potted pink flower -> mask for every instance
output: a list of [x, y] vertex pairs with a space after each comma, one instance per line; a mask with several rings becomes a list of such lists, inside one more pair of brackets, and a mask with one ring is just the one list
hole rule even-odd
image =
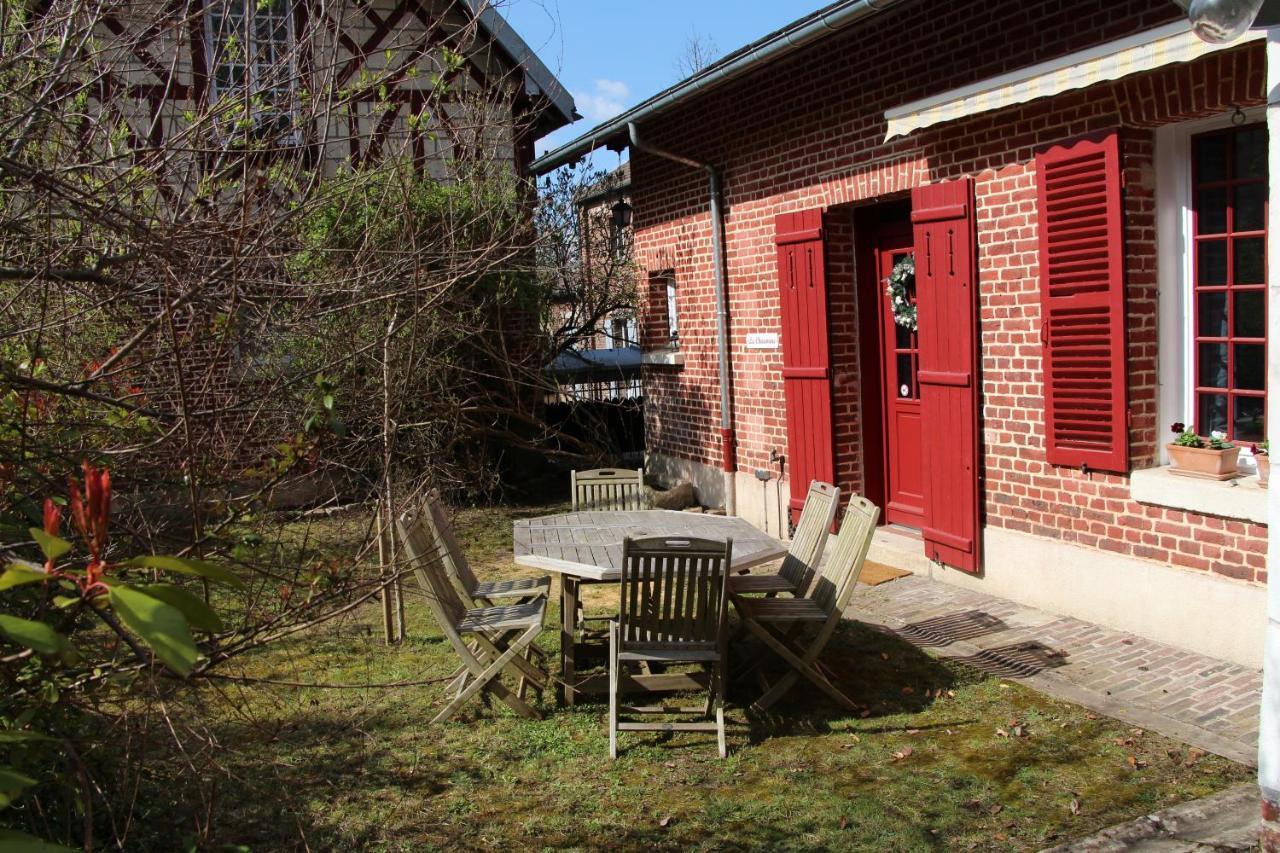
[[1203, 438], [1181, 423], [1174, 423], [1172, 429], [1176, 436], [1175, 440], [1167, 445], [1171, 460], [1171, 472], [1179, 475], [1204, 479], [1227, 480], [1238, 476], [1238, 456], [1241, 449], [1228, 441], [1223, 433], [1214, 431], [1208, 438]]
[[1262, 443], [1253, 445], [1251, 449], [1258, 469], [1259, 485], [1263, 488], [1268, 488], [1269, 472], [1269, 440], [1264, 440]]

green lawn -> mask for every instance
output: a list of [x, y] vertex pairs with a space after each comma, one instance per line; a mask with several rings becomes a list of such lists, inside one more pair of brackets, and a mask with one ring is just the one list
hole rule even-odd
[[[526, 722], [499, 708], [473, 704], [453, 723], [428, 728], [427, 721], [443, 703], [441, 686], [364, 690], [245, 686], [224, 682], [201, 691], [191, 707], [171, 707], [177, 725], [204, 725], [221, 746], [215, 771], [197, 777], [179, 757], [154, 764], [139, 793], [140, 813], [129, 839], [131, 849], [173, 850], [198, 838], [201, 850], [384, 850], [572, 848], [749, 849], [1035, 849], [1249, 779], [1245, 768], [954, 663], [849, 621], [833, 641], [827, 659], [865, 709], [851, 716], [821, 699], [818, 691], [800, 686], [768, 719], [748, 719], [736, 702], [731, 717], [729, 760], [716, 759], [713, 735], [624, 734], [620, 761], [609, 763], [602, 705], [557, 710], [547, 695], [544, 721]], [[409, 638], [399, 649], [381, 645], [377, 607], [244, 661], [243, 674], [277, 679], [350, 683], [440, 678], [457, 664], [415, 595], [408, 607]], [[519, 510], [462, 512], [458, 535], [482, 575], [510, 573], [510, 522]], [[542, 645], [554, 651], [558, 635], [548, 629]]]

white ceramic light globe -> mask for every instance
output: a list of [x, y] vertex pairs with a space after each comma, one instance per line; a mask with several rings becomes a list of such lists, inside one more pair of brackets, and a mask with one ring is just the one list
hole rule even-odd
[[1265, 0], [1191, 0], [1188, 9], [1188, 16], [1192, 24], [1193, 31], [1204, 41], [1215, 44], [1222, 44], [1230, 42], [1242, 36], [1253, 24]]

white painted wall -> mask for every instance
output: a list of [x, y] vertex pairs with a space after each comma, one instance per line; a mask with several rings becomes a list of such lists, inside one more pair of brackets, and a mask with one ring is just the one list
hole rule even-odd
[[[1280, 26], [1267, 30], [1267, 72], [1270, 194], [1269, 199], [1268, 337], [1274, 343], [1269, 347], [1268, 382], [1268, 436], [1272, 447], [1280, 451], [1280, 392], [1280, 348], [1274, 342], [1280, 341], [1280, 251], [1276, 248], [1280, 234]], [[1266, 797], [1273, 802], [1280, 800], [1280, 578], [1275, 570], [1280, 564], [1280, 536], [1273, 533], [1268, 538], [1268, 597], [1269, 617], [1265, 629], [1265, 647], [1264, 684], [1261, 714], [1259, 754], [1259, 783]], [[1270, 488], [1269, 515], [1269, 531], [1280, 531], [1280, 482]]]

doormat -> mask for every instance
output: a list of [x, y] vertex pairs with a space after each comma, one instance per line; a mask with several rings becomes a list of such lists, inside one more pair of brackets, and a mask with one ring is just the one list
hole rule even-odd
[[895, 568], [879, 563], [871, 561], [865, 561], [859, 579], [860, 583], [872, 586], [883, 584], [911, 574], [911, 572]]

